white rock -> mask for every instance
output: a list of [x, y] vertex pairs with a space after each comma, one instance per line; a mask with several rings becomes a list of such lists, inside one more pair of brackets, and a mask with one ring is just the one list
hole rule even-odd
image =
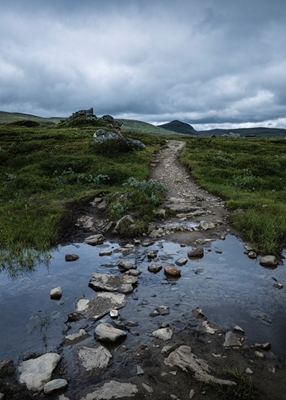
[[109, 342], [114, 342], [127, 336], [126, 332], [123, 331], [119, 329], [115, 328], [110, 324], [106, 323], [100, 323], [95, 329], [94, 334], [97, 340]]
[[47, 353], [35, 359], [24, 361], [20, 364], [18, 369], [20, 373], [19, 381], [27, 386], [28, 390], [34, 391], [38, 391], [42, 390], [44, 386], [51, 378], [52, 373], [54, 369], [60, 360], [61, 356], [55, 353]]
[[99, 346], [95, 348], [84, 347], [80, 349], [78, 355], [84, 368], [88, 371], [96, 369], [102, 369], [107, 367], [112, 356], [110, 352], [107, 349], [100, 345], [101, 346]]
[[189, 399], [193, 399], [193, 398], [195, 394], [195, 393], [194, 389], [191, 389], [189, 395]]
[[67, 387], [68, 383], [65, 379], [55, 379], [45, 384], [44, 388], [44, 392], [45, 394], [49, 394], [57, 390], [63, 389]]
[[89, 394], [85, 397], [80, 399], [81, 400], [104, 400], [115, 399], [125, 397], [133, 397], [138, 393], [138, 389], [136, 385], [128, 383], [123, 383], [116, 381], [110, 381], [101, 387], [97, 389], [93, 392]]
[[172, 329], [168, 328], [162, 328], [153, 332], [152, 335], [153, 336], [155, 337], [167, 341], [165, 340], [170, 340], [172, 337], [173, 333]]
[[83, 340], [84, 340], [90, 336], [84, 329], [80, 329], [79, 332], [72, 334], [66, 336], [65, 339], [65, 343], [66, 345], [70, 345], [75, 344]]
[[61, 287], [57, 287], [55, 288], [50, 291], [50, 298], [52, 299], [59, 300], [62, 296], [62, 289]]

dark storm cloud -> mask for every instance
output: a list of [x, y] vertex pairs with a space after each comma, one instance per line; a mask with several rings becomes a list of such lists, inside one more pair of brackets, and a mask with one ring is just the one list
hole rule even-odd
[[286, 101], [286, 50], [285, 45], [286, 29], [285, 24], [286, 4], [284, 0], [243, 0], [239, 2], [210, 0], [200, 1], [179, 0], [175, 2], [167, 0], [145, 1], [128, 0], [88, 1], [63, 0], [42, 2], [34, 0], [0, 0], [1, 9], [0, 36], [0, 110], [26, 112], [44, 116], [66, 116], [79, 109], [93, 107], [96, 115], [111, 114], [117, 117], [132, 118], [157, 123], [178, 119], [202, 127], [212, 127], [217, 124], [233, 126], [240, 124], [268, 125], [286, 127], [285, 105]]

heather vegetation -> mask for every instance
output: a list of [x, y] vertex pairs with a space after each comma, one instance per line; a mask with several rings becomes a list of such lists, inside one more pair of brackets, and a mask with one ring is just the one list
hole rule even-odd
[[[112, 194], [121, 190], [131, 177], [139, 181], [145, 181], [148, 176], [148, 166], [151, 160], [153, 152], [164, 143], [164, 139], [142, 134], [133, 134], [134, 138], [143, 141], [146, 147], [143, 151], [136, 151], [121, 140], [115, 147], [113, 141], [105, 142], [102, 147], [93, 142], [93, 134], [98, 127], [86, 125], [79, 127], [48, 127], [26, 122], [0, 126], [0, 173], [1, 179], [0, 194], [0, 232], [1, 254], [0, 262], [3, 267], [9, 266], [12, 270], [20, 267], [32, 268], [35, 258], [46, 258], [45, 252], [59, 242], [61, 222], [65, 215], [70, 204], [77, 202], [82, 198], [96, 194], [98, 190], [108, 191]], [[136, 197], [130, 195], [131, 202]], [[150, 206], [154, 207], [150, 198]], [[128, 208], [133, 209], [131, 203]]]
[[286, 242], [286, 140], [282, 138], [220, 138], [205, 138], [189, 139], [182, 155], [182, 159], [203, 187], [227, 200], [227, 206], [230, 212], [230, 219], [246, 240], [250, 241], [256, 250], [261, 253], [274, 253], [279, 255]]

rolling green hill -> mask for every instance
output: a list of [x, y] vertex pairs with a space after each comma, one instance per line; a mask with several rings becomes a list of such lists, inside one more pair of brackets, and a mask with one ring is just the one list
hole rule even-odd
[[53, 125], [61, 121], [62, 118], [59, 117], [45, 118], [33, 115], [21, 113], [12, 113], [8, 112], [0, 111], [0, 124], [7, 124], [23, 120], [29, 120], [37, 122], [41, 124], [48, 125]]

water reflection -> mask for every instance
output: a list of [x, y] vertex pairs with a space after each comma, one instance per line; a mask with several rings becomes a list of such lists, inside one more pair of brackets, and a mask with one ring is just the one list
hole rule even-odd
[[[285, 282], [284, 265], [274, 270], [268, 270], [260, 266], [259, 261], [249, 259], [244, 252], [244, 244], [234, 236], [228, 235], [225, 240], [211, 242], [205, 247], [205, 256], [200, 259], [190, 260], [181, 268], [182, 274], [180, 279], [171, 280], [166, 277], [163, 270], [156, 274], [149, 273], [147, 267], [151, 262], [146, 255], [152, 250], [156, 250], [162, 266], [175, 262], [179, 257], [186, 257], [191, 248], [163, 240], [156, 242], [150, 247], [137, 246], [135, 252], [124, 256], [119, 250], [119, 244], [110, 242], [94, 247], [83, 243], [56, 248], [51, 254], [51, 258], [48, 266], [39, 265], [34, 272], [11, 279], [5, 272], [1, 272], [0, 287], [0, 349], [1, 359], [10, 358], [17, 360], [19, 356], [29, 352], [39, 352], [45, 349], [52, 350], [57, 347], [65, 335], [67, 315], [75, 310], [76, 301], [81, 297], [92, 298], [96, 293], [87, 286], [93, 272], [118, 273], [117, 265], [118, 260], [123, 257], [133, 262], [142, 273], [139, 278], [139, 283], [134, 293], [128, 296], [128, 305], [119, 313], [124, 317], [139, 322], [141, 336], [157, 328], [159, 319], [150, 317], [155, 308], [163, 305], [171, 307], [168, 321], [183, 321], [189, 318], [192, 308], [201, 307], [209, 319], [223, 326], [229, 327], [236, 323], [244, 329], [250, 343], [271, 341], [274, 353], [286, 358], [286, 342], [284, 338], [286, 316], [285, 303], [285, 289], [277, 290], [274, 286], [274, 278], [281, 283]], [[50, 300], [50, 290], [58, 286], [63, 287], [63, 295], [60, 301]], [[69, 253], [76, 253], [80, 258], [74, 262], [65, 262], [65, 255]], [[111, 256], [100, 256], [99, 252], [108, 248], [114, 251]], [[257, 313], [265, 315], [266, 319], [257, 317]]]

